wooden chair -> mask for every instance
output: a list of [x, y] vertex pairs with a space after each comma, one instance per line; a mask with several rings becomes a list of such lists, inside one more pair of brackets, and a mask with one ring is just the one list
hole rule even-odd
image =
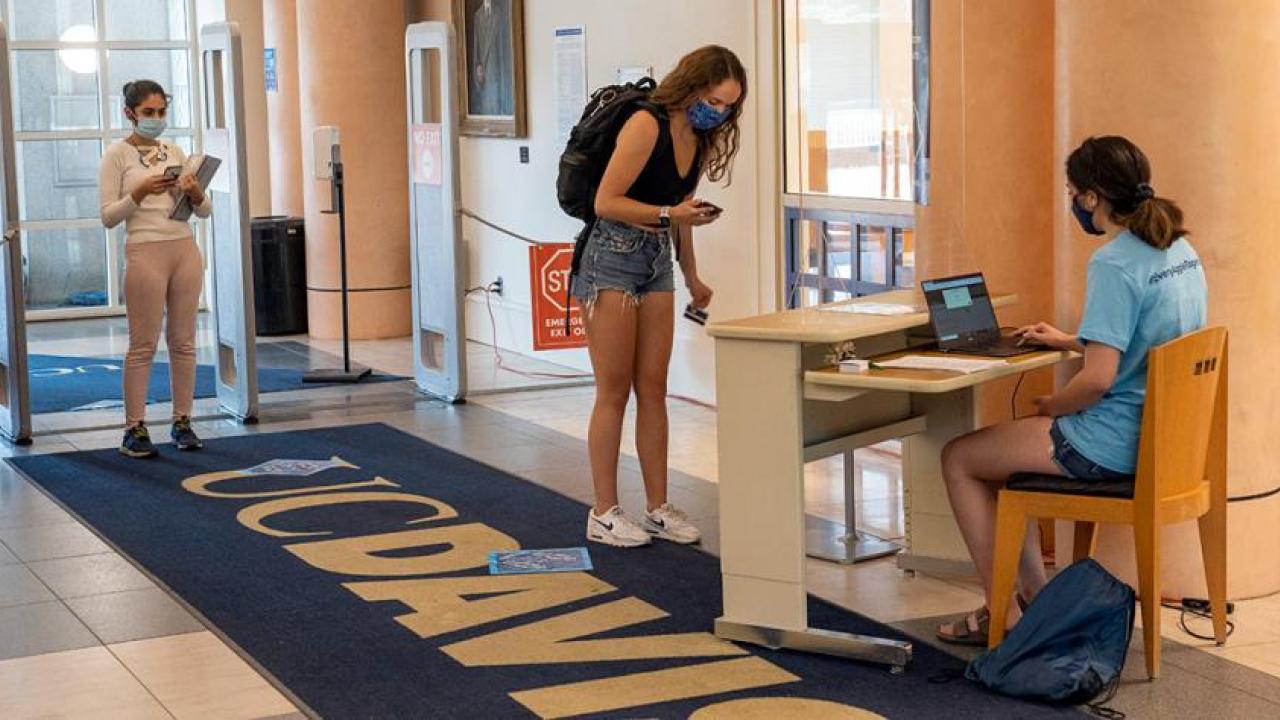
[[1197, 518], [1216, 643], [1221, 646], [1226, 640], [1226, 555], [1227, 329], [1213, 326], [1181, 337], [1151, 350], [1136, 477], [1131, 482], [1087, 483], [1054, 476], [1025, 473], [1013, 476], [999, 494], [988, 646], [995, 648], [1004, 637], [1008, 605], [1011, 599], [1028, 517], [1075, 520], [1074, 560], [1093, 555], [1099, 523], [1120, 523], [1133, 525], [1148, 677], [1158, 678], [1160, 666], [1160, 529], [1164, 525]]

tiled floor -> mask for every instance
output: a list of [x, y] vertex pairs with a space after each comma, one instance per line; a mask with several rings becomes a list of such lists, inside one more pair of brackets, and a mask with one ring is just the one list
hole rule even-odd
[[[0, 717], [247, 718], [298, 717], [299, 707], [175, 600], [6, 465], [0, 466]], [[451, 406], [417, 395], [407, 381], [354, 388], [329, 388], [265, 395], [260, 425], [246, 426], [214, 418], [196, 423], [203, 436], [230, 436], [365, 421], [382, 421], [585, 502], [589, 497], [584, 437], [593, 391], [584, 386], [482, 395], [465, 405]], [[1141, 679], [1142, 658], [1135, 650], [1115, 705], [1131, 717], [1230, 718], [1280, 717], [1280, 597], [1237, 603], [1235, 637], [1222, 649], [1183, 636], [1174, 613], [1165, 611], [1165, 676], [1153, 684]], [[848, 567], [810, 559], [807, 576], [813, 593], [914, 634], [927, 642], [938, 619], [982, 603], [973, 580], [903, 575], [888, 558]], [[715, 411], [674, 399], [671, 403], [671, 496], [705, 529], [705, 549], [717, 552]], [[865, 528], [888, 538], [902, 534], [901, 481], [894, 443], [859, 453], [856, 476], [859, 515]], [[32, 352], [99, 356], [123, 353], [122, 337], [108, 322], [87, 341], [69, 324], [37, 327]], [[809, 465], [806, 475], [809, 513], [837, 520], [843, 515], [842, 468], [839, 457]], [[56, 452], [112, 446], [119, 440], [116, 429], [75, 432], [74, 425], [46, 426], [30, 448], [0, 447], [0, 455]], [[409, 374], [408, 340], [354, 344], [356, 360], [388, 373]], [[627, 439], [619, 467], [623, 504], [634, 511], [642, 501], [642, 485], [633, 447]], [[495, 368], [490, 349], [472, 351], [473, 378], [496, 377], [495, 388], [527, 383], [530, 379]], [[508, 356], [506, 365], [545, 370], [539, 362]], [[333, 352], [333, 344], [312, 343], [320, 351]]]

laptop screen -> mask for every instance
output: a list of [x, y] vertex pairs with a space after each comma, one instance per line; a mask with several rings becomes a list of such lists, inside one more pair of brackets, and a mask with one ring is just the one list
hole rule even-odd
[[920, 284], [929, 308], [931, 321], [941, 347], [960, 345], [976, 340], [1000, 336], [988, 291], [981, 273], [924, 281]]

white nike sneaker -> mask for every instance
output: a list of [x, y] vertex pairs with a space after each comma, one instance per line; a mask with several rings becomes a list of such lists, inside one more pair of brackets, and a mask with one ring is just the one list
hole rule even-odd
[[699, 542], [701, 534], [697, 527], [688, 521], [686, 514], [669, 503], [665, 503], [653, 511], [645, 513], [644, 528], [648, 533], [657, 537], [681, 544], [690, 544]]
[[589, 509], [586, 535], [588, 540], [617, 547], [636, 547], [651, 544], [650, 535], [637, 523], [624, 515], [619, 506], [614, 506], [601, 516], [596, 515], [593, 508]]

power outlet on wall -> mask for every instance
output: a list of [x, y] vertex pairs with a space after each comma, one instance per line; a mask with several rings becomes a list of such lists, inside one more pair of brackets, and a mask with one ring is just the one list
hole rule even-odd
[[530, 162], [530, 158], [529, 147], [523, 145], [519, 147], [519, 162], [522, 164], [527, 164]]
[[491, 284], [492, 293], [500, 297], [504, 296], [503, 295], [503, 278], [499, 275], [496, 280]]

